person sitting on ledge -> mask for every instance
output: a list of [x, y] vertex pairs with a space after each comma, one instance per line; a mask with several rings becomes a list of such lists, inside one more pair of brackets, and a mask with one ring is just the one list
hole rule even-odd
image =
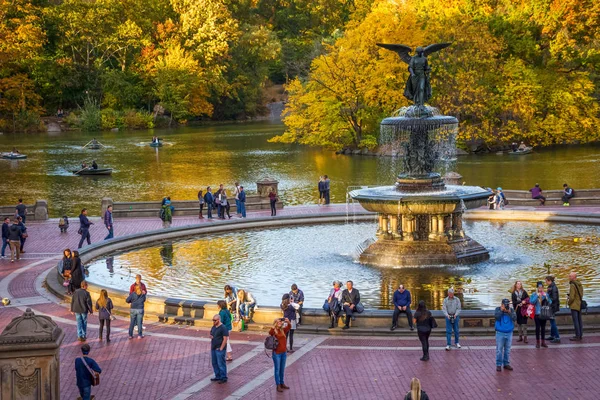
[[358, 290], [353, 288], [353, 281], [347, 281], [347, 289], [344, 290], [342, 294], [342, 302], [344, 311], [346, 315], [345, 326], [341, 329], [349, 329], [350, 319], [355, 320], [354, 314], [358, 312], [356, 308], [360, 301], [360, 295]]
[[411, 295], [409, 291], [405, 289], [404, 285], [400, 284], [398, 288], [394, 293], [393, 298], [394, 310], [391, 331], [394, 331], [397, 327], [399, 315], [402, 313], [406, 313], [410, 330], [414, 330], [412, 317], [412, 313], [410, 308], [411, 302]]
[[542, 194], [542, 190], [539, 185], [537, 182], [533, 188], [528, 191], [531, 192], [532, 199], [535, 199], [540, 201], [540, 205], [544, 207], [546, 199]]
[[244, 319], [246, 322], [251, 319], [250, 317], [250, 313], [253, 312], [256, 305], [256, 301], [252, 294], [252, 293], [239, 289], [237, 295], [237, 301], [238, 313], [239, 317]]
[[568, 186], [569, 185], [565, 183], [564, 185], [563, 183], [563, 197], [562, 195], [563, 206], [570, 206], [570, 199], [574, 197], [575, 196], [574, 191], [573, 189]]

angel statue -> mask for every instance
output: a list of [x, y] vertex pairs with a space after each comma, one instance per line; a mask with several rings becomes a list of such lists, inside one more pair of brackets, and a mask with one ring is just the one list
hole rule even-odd
[[375, 43], [380, 47], [396, 52], [400, 56], [401, 60], [409, 65], [410, 76], [406, 83], [404, 94], [406, 98], [413, 101], [415, 105], [422, 106], [431, 98], [432, 92], [429, 77], [430, 68], [427, 61], [427, 56], [435, 52], [443, 49], [451, 45], [451, 43], [444, 43], [432, 44], [424, 48], [420, 46], [416, 48], [416, 55], [410, 57], [409, 53], [413, 50], [409, 47], [401, 44], [391, 44]]

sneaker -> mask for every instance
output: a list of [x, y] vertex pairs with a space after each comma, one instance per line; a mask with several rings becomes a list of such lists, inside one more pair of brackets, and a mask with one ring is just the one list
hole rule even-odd
[[446, 351], [450, 351], [451, 350], [451, 346], [449, 345], [448, 344], [445, 348]]
[[140, 335], [139, 334], [138, 339], [142, 339], [146, 336], [143, 335]]
[[393, 331], [397, 328], [396, 325], [393, 325], [390, 329], [390, 331]]
[[551, 339], [551, 343], [556, 343], [554, 344], [561, 343], [561, 339], [560, 338], [556, 338], [552, 340]]
[[512, 371], [513, 369], [513, 367], [509, 365], [504, 365], [504, 369], [507, 370]]
[[461, 347], [462, 346], [458, 343], [456, 343], [455, 347], [456, 345], [456, 348], [460, 349]]
[[502, 367], [501, 366], [497, 366], [496, 369], [496, 371], [500, 372], [501, 370], [502, 372]]
[[552, 341], [556, 339], [552, 336], [548, 336], [550, 337], [546, 337], [545, 340], [548, 341]]
[[410, 326], [410, 330], [413, 331], [414, 331], [414, 327], [412, 326]]
[[133, 339], [133, 336], [129, 336], [128, 339]]
[[216, 378], [211, 378], [210, 381], [212, 382], [221, 381], [221, 379], [219, 379], [215, 377]]
[[223, 379], [218, 381], [219, 384], [223, 384], [227, 383], [227, 379]]

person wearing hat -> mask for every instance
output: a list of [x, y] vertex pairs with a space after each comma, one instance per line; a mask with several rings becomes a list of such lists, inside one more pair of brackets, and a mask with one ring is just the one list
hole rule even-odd
[[496, 370], [501, 371], [503, 366], [505, 370], [513, 371], [513, 369], [510, 364], [510, 355], [514, 326], [514, 322], [516, 319], [516, 314], [509, 300], [507, 299], [503, 299], [500, 307], [495, 308], [495, 320], [496, 342]]
[[87, 343], [81, 346], [83, 357], [80, 357], [75, 360], [76, 382], [82, 400], [89, 400], [92, 398], [91, 391], [95, 378], [95, 373], [100, 374], [102, 371], [96, 361], [89, 357], [90, 347]]
[[454, 288], [448, 288], [448, 296], [443, 300], [442, 310], [445, 316], [446, 328], [446, 335], [447, 343], [446, 350], [450, 352], [452, 333], [454, 330], [455, 344], [456, 348], [460, 349], [462, 347], [459, 343], [459, 316], [461, 309], [461, 304], [459, 299], [454, 296]]
[[498, 187], [497, 189], [496, 200], [496, 209], [504, 209], [504, 207], [506, 203], [506, 198], [504, 193], [503, 192], [501, 187]]
[[529, 190], [529, 192], [531, 192], [532, 199], [535, 199], [540, 201], [540, 205], [544, 207], [546, 199], [543, 195], [542, 192], [543, 192], [538, 183], [536, 183], [534, 187]]

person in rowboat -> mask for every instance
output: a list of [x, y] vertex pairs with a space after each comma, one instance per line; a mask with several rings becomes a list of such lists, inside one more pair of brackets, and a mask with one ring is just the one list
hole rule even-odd
[[92, 169], [97, 170], [98, 168], [98, 166], [95, 160], [93, 160], [92, 165]]

